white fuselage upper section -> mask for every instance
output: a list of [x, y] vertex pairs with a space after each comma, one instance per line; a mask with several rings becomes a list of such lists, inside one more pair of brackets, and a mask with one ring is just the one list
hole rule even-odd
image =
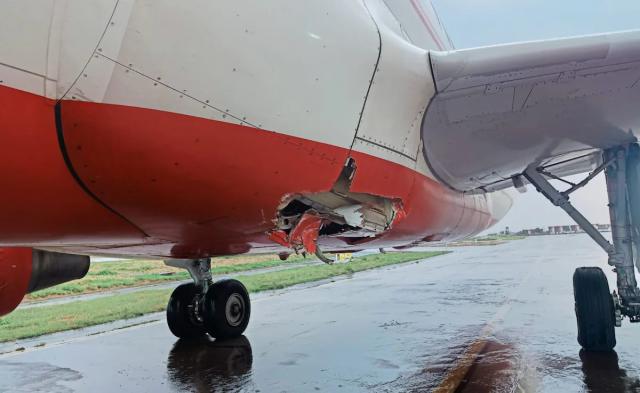
[[79, 100], [154, 109], [239, 124], [303, 138], [369, 154], [414, 170], [432, 178], [422, 151], [421, 126], [425, 111], [435, 92], [427, 51], [452, 49], [429, 1], [419, 0], [310, 1], [280, 0], [276, 2], [191, 0], [179, 2], [164, 0], [8, 0], [2, 4], [0, 36], [13, 38], [0, 41], [0, 80], [2, 84], [54, 99]]
[[444, 49], [445, 41], [428, 2], [371, 1], [285, 1], [273, 2], [195, 0], [184, 2], [141, 0], [10, 0], [3, 4], [3, 14], [22, 16], [1, 18], [0, 36], [13, 38], [0, 41], [0, 78], [3, 84], [51, 98], [83, 100], [163, 110], [257, 127], [372, 154], [424, 172], [426, 168], [420, 164], [420, 124], [426, 107], [434, 92], [427, 53], [427, 49]]

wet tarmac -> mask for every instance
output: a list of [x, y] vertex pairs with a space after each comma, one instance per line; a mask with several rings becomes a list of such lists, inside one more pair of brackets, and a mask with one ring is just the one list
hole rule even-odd
[[616, 353], [596, 354], [581, 352], [576, 342], [571, 279], [574, 268], [583, 265], [605, 266], [606, 256], [585, 235], [565, 235], [553, 237], [537, 237], [496, 246], [455, 248], [454, 253], [416, 263], [370, 271], [320, 285], [256, 296], [252, 308], [252, 321], [244, 338], [220, 343], [214, 341], [182, 342], [172, 337], [162, 320], [92, 335], [76, 331], [57, 341], [42, 339], [46, 345], [0, 355], [0, 392], [113, 392], [245, 391], [250, 392], [421, 392], [508, 392], [531, 391], [554, 392], [640, 392], [640, 327], [626, 323], [617, 332], [618, 343]]

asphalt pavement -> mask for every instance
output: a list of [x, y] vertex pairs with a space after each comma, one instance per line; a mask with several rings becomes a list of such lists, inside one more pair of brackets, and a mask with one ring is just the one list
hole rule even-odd
[[572, 272], [577, 266], [606, 266], [606, 255], [583, 234], [534, 237], [495, 246], [461, 247], [448, 254], [423, 261], [358, 273], [353, 276], [254, 296], [252, 307], [252, 320], [244, 337], [230, 341], [181, 342], [170, 334], [160, 313], [148, 316], [138, 323], [115, 324], [30, 340], [19, 351], [12, 350], [0, 356], [0, 392], [183, 392], [237, 391], [256, 392], [423, 392], [508, 392], [531, 391], [554, 392], [617, 392], [640, 391], [640, 327], [625, 322], [617, 331], [616, 353], [596, 354], [582, 352], [576, 341], [576, 325], [573, 311]]

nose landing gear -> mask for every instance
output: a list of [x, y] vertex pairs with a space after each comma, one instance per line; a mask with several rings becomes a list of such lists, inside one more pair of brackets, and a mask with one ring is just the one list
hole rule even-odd
[[[640, 290], [637, 285], [634, 263], [640, 267], [640, 146], [635, 143], [604, 150], [601, 165], [581, 182], [572, 185], [568, 190], [561, 192], [554, 188], [546, 178], [558, 178], [549, 173], [542, 167], [530, 165], [522, 175], [553, 204], [565, 210], [582, 229], [608, 254], [608, 261], [616, 275], [617, 292], [610, 293], [605, 274], [598, 268], [578, 268], [573, 277], [574, 286], [575, 308], [578, 327], [578, 341], [585, 350], [602, 351], [612, 350], [616, 344], [614, 326], [620, 326], [623, 317], [628, 317], [630, 322], [640, 322]], [[607, 186], [612, 238], [611, 244], [569, 201], [569, 194], [586, 184], [604, 170]]]
[[171, 260], [165, 261], [166, 265], [187, 269], [195, 282], [183, 284], [175, 289], [171, 296], [166, 310], [169, 329], [177, 338], [188, 339], [197, 338], [207, 334], [217, 339], [228, 339], [241, 336], [249, 323], [251, 307], [248, 291], [240, 281], [232, 279], [224, 279], [214, 283], [211, 276], [210, 259], [193, 260]]

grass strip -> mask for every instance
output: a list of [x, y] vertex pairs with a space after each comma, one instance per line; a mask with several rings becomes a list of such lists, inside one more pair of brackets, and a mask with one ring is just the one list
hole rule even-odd
[[[168, 267], [161, 261], [132, 260], [126, 261], [93, 263], [85, 278], [35, 292], [27, 296], [27, 300], [41, 300], [49, 298], [83, 294], [104, 291], [112, 289], [146, 285], [163, 282], [178, 281], [188, 279], [190, 275], [185, 270]], [[305, 260], [300, 256], [292, 256], [284, 262], [273, 255], [264, 255], [265, 260], [260, 260], [253, 262], [245, 262], [221, 265], [212, 268], [212, 275], [222, 275], [257, 269], [268, 268], [299, 263]], [[256, 260], [260, 257], [252, 257]]]
[[250, 292], [258, 292], [266, 290], [279, 289], [285, 288], [293, 285], [325, 279], [341, 275], [350, 274], [361, 271], [410, 261], [423, 259], [446, 253], [441, 251], [435, 251], [431, 252], [391, 252], [383, 254], [373, 254], [361, 257], [354, 258], [351, 262], [331, 265], [324, 264], [249, 276], [235, 277], [242, 282]]
[[[90, 326], [139, 316], [164, 310], [172, 290], [164, 289], [162, 290], [148, 290], [56, 305], [20, 309], [0, 319], [0, 342], [4, 342]], [[446, 252], [435, 251], [431, 252], [394, 252], [383, 254], [374, 254], [356, 258], [346, 264], [308, 266], [273, 272], [237, 277], [252, 292], [284, 288], [290, 286], [400, 263], [419, 260], [443, 254]]]

